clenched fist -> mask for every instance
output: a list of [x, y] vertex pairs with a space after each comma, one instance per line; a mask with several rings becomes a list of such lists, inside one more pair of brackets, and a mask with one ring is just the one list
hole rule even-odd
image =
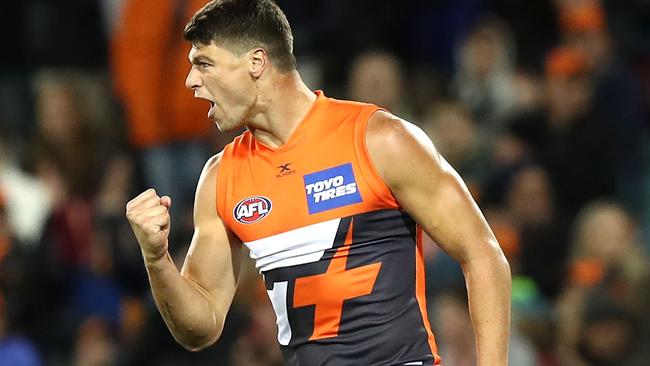
[[143, 255], [145, 259], [156, 259], [161, 257], [167, 252], [170, 223], [170, 218], [169, 209], [171, 206], [171, 198], [167, 196], [159, 197], [154, 189], [149, 189], [128, 202], [126, 206], [126, 215], [134, 233], [140, 245]]

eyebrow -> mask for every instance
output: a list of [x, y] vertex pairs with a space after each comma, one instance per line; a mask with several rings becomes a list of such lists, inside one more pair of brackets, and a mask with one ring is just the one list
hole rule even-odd
[[190, 63], [196, 65], [200, 63], [214, 63], [211, 59], [206, 56], [202, 55], [197, 55], [199, 56], [192, 57], [189, 59]]

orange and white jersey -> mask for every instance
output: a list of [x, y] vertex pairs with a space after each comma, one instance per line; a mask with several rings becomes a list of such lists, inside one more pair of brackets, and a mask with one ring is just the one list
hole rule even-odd
[[372, 105], [332, 99], [318, 92], [316, 102], [284, 146], [277, 148], [267, 147], [246, 131], [225, 148], [218, 172], [217, 207], [220, 217], [248, 248], [264, 278], [267, 290], [277, 317], [278, 338], [286, 365], [432, 365], [440, 362], [426, 312], [421, 230], [410, 216], [403, 211], [374, 168], [365, 145], [365, 130], [369, 117], [380, 108]]

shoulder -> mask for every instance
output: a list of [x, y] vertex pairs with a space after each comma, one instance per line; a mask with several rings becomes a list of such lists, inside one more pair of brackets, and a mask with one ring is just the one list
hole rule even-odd
[[220, 164], [223, 157], [223, 150], [219, 153], [214, 155], [208, 159], [204, 166], [201, 176], [212, 176], [216, 177], [218, 170]]
[[366, 139], [368, 144], [380, 145], [384, 148], [391, 149], [407, 147], [414, 147], [419, 145], [433, 147], [430, 139], [422, 129], [415, 125], [384, 110], [377, 110], [369, 119], [366, 134]]
[[207, 212], [213, 212], [212, 208], [216, 203], [216, 186], [219, 167], [223, 156], [223, 152], [221, 152], [208, 159], [204, 166], [202, 173], [201, 173], [197, 187], [195, 201], [195, 213], [203, 211], [207, 208]]
[[374, 113], [370, 118], [367, 125], [365, 138], [369, 156], [376, 167], [378, 172], [388, 185], [392, 187], [391, 183], [405, 173], [417, 172], [424, 165], [439, 165], [441, 158], [431, 141], [424, 131], [415, 125], [388, 112], [381, 110]]

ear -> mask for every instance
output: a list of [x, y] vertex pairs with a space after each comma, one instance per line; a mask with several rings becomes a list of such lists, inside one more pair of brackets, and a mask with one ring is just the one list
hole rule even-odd
[[260, 78], [266, 68], [268, 67], [269, 63], [267, 52], [261, 48], [257, 48], [250, 51], [249, 56], [250, 64], [249, 71], [250, 75], [256, 79]]

